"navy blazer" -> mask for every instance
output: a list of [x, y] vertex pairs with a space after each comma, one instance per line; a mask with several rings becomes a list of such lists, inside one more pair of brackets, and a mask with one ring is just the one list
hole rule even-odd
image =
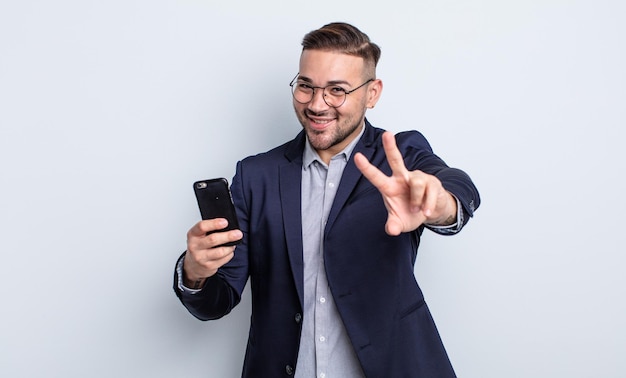
[[[360, 173], [351, 157], [342, 177], [324, 232], [324, 259], [330, 289], [366, 377], [451, 377], [455, 375], [421, 291], [414, 277], [414, 266], [423, 226], [412, 232], [390, 237], [385, 232], [387, 213], [380, 192]], [[248, 277], [251, 285], [252, 309], [250, 329], [242, 377], [276, 377], [293, 375], [296, 367], [303, 313], [303, 270], [301, 214], [301, 173], [305, 135], [302, 131], [295, 139], [268, 152], [247, 158], [238, 163], [231, 189], [244, 238], [236, 248], [234, 258], [209, 279], [198, 294], [179, 292], [177, 281], [174, 287], [183, 304], [193, 315], [202, 320], [217, 319], [229, 313], [239, 302]], [[395, 138], [409, 170], [418, 169], [438, 177], [445, 188], [459, 199], [466, 223], [480, 203], [479, 194], [469, 177], [462, 171], [449, 167], [433, 153], [427, 141], [418, 131], [398, 133]], [[382, 145], [382, 131], [366, 122], [366, 130], [353, 151], [362, 153], [386, 174], [391, 173]]]

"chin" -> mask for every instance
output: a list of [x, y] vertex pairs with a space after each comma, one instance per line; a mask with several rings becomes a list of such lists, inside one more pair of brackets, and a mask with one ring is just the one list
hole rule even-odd
[[317, 150], [325, 150], [333, 146], [334, 142], [332, 136], [326, 132], [320, 132], [308, 129], [306, 131], [309, 141], [313, 147]]

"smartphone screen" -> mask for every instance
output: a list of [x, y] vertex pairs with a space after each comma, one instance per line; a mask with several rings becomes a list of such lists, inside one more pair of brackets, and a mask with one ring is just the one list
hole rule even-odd
[[[214, 179], [204, 180], [198, 181], [194, 183], [194, 190], [202, 219], [205, 220], [217, 218], [224, 218], [228, 220], [228, 225], [225, 229], [217, 231], [223, 231], [239, 229], [239, 225], [229, 188], [228, 181], [224, 178], [216, 178]], [[239, 244], [241, 240], [228, 243], [224, 245], [234, 245]]]

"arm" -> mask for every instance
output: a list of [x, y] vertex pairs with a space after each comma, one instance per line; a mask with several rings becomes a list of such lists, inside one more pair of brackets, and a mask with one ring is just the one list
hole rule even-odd
[[229, 241], [234, 241], [241, 238], [241, 231], [237, 230], [225, 232], [216, 232], [206, 236], [207, 232], [225, 227], [224, 219], [215, 219], [199, 222], [190, 229], [187, 235], [187, 251], [178, 259], [174, 276], [174, 289], [178, 297], [186, 308], [196, 317], [202, 320], [216, 319], [228, 313], [239, 300], [239, 294], [224, 280], [220, 276], [217, 270], [233, 258], [236, 247], [215, 247]]
[[[237, 214], [240, 230], [234, 230], [226, 232], [217, 232], [206, 235], [208, 231], [219, 230], [225, 226], [224, 220], [215, 219], [200, 222], [190, 229], [187, 236], [187, 250], [177, 262], [178, 272], [174, 276], [174, 290], [183, 304], [193, 315], [202, 320], [217, 319], [229, 313], [239, 302], [248, 278], [248, 211], [246, 207], [243, 191], [241, 161], [237, 166], [237, 170], [231, 186], [231, 191]], [[236, 246], [222, 247], [224, 243], [241, 239], [241, 243]], [[193, 286], [197, 282], [200, 287], [199, 291], [187, 289], [184, 284]]]

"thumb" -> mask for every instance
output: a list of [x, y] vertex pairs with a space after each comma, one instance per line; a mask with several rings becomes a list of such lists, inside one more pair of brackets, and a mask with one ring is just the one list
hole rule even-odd
[[394, 216], [390, 214], [389, 213], [388, 218], [385, 226], [385, 230], [388, 235], [395, 236], [399, 235], [402, 231], [402, 225], [400, 221]]

